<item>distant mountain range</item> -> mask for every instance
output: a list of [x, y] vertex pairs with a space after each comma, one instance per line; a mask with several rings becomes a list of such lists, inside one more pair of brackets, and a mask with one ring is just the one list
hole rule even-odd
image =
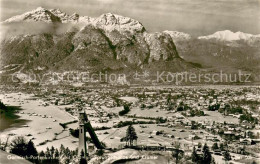
[[229, 30], [224, 30], [226, 31], [219, 31], [211, 35], [205, 36], [201, 36], [197, 38], [200, 39], [206, 39], [206, 40], [210, 39], [214, 39], [220, 41], [228, 41], [226, 42], [230, 41], [230, 42], [234, 41], [243, 40], [247, 42], [254, 42], [258, 41], [259, 43], [260, 38], [260, 34], [258, 35], [254, 35], [246, 33], [240, 32], [240, 31], [235, 33]]
[[260, 35], [254, 35], [241, 32], [234, 32], [227, 30], [223, 31], [219, 31], [211, 35], [206, 36], [202, 36], [195, 38], [191, 36], [187, 39], [173, 38], [180, 56], [189, 61], [197, 62], [205, 66], [210, 67], [230, 67], [238, 69], [242, 69], [254, 71], [259, 71], [260, 67]]
[[[217, 32], [211, 35], [194, 38], [188, 34], [176, 31], [166, 31], [153, 33], [149, 33], [141, 23], [133, 19], [110, 13], [104, 14], [96, 18], [92, 18], [87, 16], [80, 16], [77, 14], [69, 15], [57, 9], [52, 9], [48, 10], [40, 7], [32, 11], [8, 19], [0, 24], [6, 29], [4, 36], [1, 41], [1, 47], [0, 66], [1, 74], [6, 74], [29, 71], [43, 72], [56, 71], [60, 72], [65, 71], [83, 71], [96, 72], [100, 71], [121, 72], [130, 72], [148, 70], [151, 72], [162, 71], [180, 72], [185, 71], [216, 70], [220, 68], [228, 67], [227, 71], [233, 71], [240, 69], [251, 72], [257, 72], [259, 69], [260, 53], [260, 35], [253, 35], [240, 32], [222, 31]], [[130, 77], [134, 73], [129, 73]]]

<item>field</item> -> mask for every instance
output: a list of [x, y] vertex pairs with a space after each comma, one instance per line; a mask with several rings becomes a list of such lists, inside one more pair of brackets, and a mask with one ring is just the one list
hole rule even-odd
[[205, 111], [203, 112], [207, 115], [206, 116], [198, 117], [191, 117], [190, 120], [199, 121], [210, 122], [212, 123], [213, 121], [221, 123], [225, 123], [223, 122], [230, 123], [239, 124], [239, 119], [237, 118], [235, 118], [231, 116], [223, 116], [221, 113], [213, 111]]
[[76, 139], [70, 135], [68, 130], [63, 130], [62, 126], [59, 125], [59, 123], [63, 123], [75, 120], [76, 119], [63, 110], [56, 106], [50, 105], [45, 107], [43, 101], [38, 99], [32, 95], [27, 94], [15, 93], [11, 93], [13, 94], [0, 95], [0, 98], [3, 103], [7, 105], [20, 106], [23, 110], [18, 113], [21, 119], [28, 120], [26, 124], [19, 127], [15, 127], [9, 128], [0, 133], [0, 138], [5, 140], [9, 135], [9, 141], [16, 136], [27, 136], [28, 139], [32, 139], [36, 146], [37, 146], [37, 150], [44, 150], [48, 147], [54, 146], [58, 148], [62, 144], [67, 143], [63, 146], [73, 149], [77, 148], [77, 139]]

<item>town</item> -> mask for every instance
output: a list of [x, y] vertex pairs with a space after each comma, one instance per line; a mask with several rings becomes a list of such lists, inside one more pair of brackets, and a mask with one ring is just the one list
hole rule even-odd
[[[28, 90], [24, 89], [14, 94], [15, 87], [2, 87], [1, 90], [6, 93], [0, 96], [1, 101], [7, 104], [14, 100], [18, 106], [22, 106], [32, 100], [41, 102], [34, 107], [42, 109], [21, 110], [18, 114], [23, 118], [30, 121], [19, 128], [24, 130], [2, 132], [1, 138], [3, 143], [3, 139], [9, 137], [13, 138], [20, 135], [24, 136], [35, 143], [38, 151], [44, 151], [52, 146], [59, 148], [62, 143], [67, 145], [70, 149], [77, 148], [79, 135], [78, 122], [78, 115], [80, 110], [85, 112], [100, 142], [109, 150], [115, 152], [123, 151], [130, 148], [142, 152], [158, 152], [168, 160], [180, 160], [186, 163], [191, 162], [198, 162], [202, 157], [204, 152], [204, 146], [208, 147], [209, 152], [216, 163], [223, 163], [226, 161], [241, 163], [255, 163], [259, 160], [260, 128], [259, 122], [260, 106], [260, 88], [256, 86], [177, 86], [161, 87], [157, 86], [137, 87], [108, 87], [104, 88], [82, 87], [61, 87], [54, 88], [43, 87]], [[98, 160], [109, 160], [106, 158], [93, 158], [98, 152], [93, 140], [87, 135], [88, 154], [92, 157], [90, 161]], [[130, 144], [125, 133], [130, 126], [135, 130], [136, 136]], [[137, 154], [132, 160], [142, 159], [143, 160], [150, 160], [155, 157], [147, 157], [147, 154]], [[173, 152], [180, 149], [179, 159], [172, 159], [168, 152]], [[37, 130], [32, 124], [44, 126], [44, 130]], [[47, 111], [44, 115], [41, 110]], [[53, 110], [58, 107], [58, 112]], [[31, 129], [29, 133], [26, 129]], [[119, 159], [109, 159], [115, 161]]]

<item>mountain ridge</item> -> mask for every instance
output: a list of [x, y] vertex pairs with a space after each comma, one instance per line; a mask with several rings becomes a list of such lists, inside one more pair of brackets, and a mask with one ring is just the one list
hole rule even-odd
[[[175, 45], [170, 34], [163, 32], [148, 33], [141, 23], [131, 18], [126, 17], [110, 13], [103, 14], [97, 18], [93, 18], [85, 16], [80, 16], [76, 14], [70, 15], [64, 13], [58, 9], [53, 9], [49, 10], [42, 8], [37, 8], [36, 10], [8, 19], [4, 24], [21, 23], [29, 24], [28, 29], [34, 23], [47, 23], [49, 31], [40, 33], [16, 35], [5, 39], [1, 42], [1, 71], [5, 72], [19, 73], [31, 71], [34, 72], [39, 72], [85, 71], [94, 73], [107, 71], [114, 72], [123, 72], [132, 75], [136, 70], [149, 69], [154, 72], [156, 68], [151, 66], [154, 62], [159, 68], [167, 69], [162, 65], [172, 65], [172, 71], [178, 71], [192, 69], [196, 67], [191, 63], [187, 62], [180, 58]], [[68, 25], [64, 30], [59, 30]], [[20, 27], [15, 24], [15, 27]]]
[[[96, 72], [100, 71], [123, 72], [133, 74], [134, 71], [146, 69], [154, 73], [158, 70], [163, 71], [179, 72], [186, 71], [198, 71], [203, 64], [207, 66], [208, 62], [203, 60], [213, 60], [208, 63], [213, 64], [224, 61], [229, 64], [229, 60], [233, 62], [235, 55], [230, 52], [238, 53], [240, 59], [235, 59], [235, 63], [241, 65], [238, 60], [245, 61], [243, 55], [245, 47], [239, 50], [235, 47], [218, 40], [196, 38], [186, 33], [175, 31], [168, 31], [149, 33], [139, 21], [126, 17], [111, 13], [107, 13], [95, 18], [84, 16], [80, 16], [76, 13], [69, 15], [57, 9], [50, 9], [38, 8], [30, 12], [10, 18], [0, 24], [24, 23], [28, 24], [28, 29], [34, 23], [47, 23], [49, 30], [40, 33], [30, 34], [25, 33], [4, 39], [1, 43], [1, 72], [13, 72], [35, 71], [39, 72], [58, 71], [85, 71]], [[251, 61], [257, 62], [253, 56], [247, 55]], [[252, 54], [257, 56], [256, 49]], [[238, 46], [244, 45], [238, 41]], [[21, 27], [15, 24], [16, 29]], [[38, 28], [40, 26], [33, 26]]]
[[[59, 9], [47, 9], [39, 7], [34, 10], [18, 15], [12, 17], [0, 23], [9, 23], [25, 21], [26, 22], [35, 22], [40, 21], [48, 23], [78, 23], [91, 24], [100, 28], [104, 29], [105, 31], [109, 31], [117, 30], [121, 30], [131, 32], [137, 31], [136, 32], [146, 31], [145, 27], [138, 21], [131, 18], [122, 16], [117, 14], [107, 13], [103, 14], [98, 17], [81, 16], [75, 12], [71, 15], [64, 12]], [[216, 31], [215, 33], [207, 35], [195, 37], [187, 33], [176, 31], [172, 31], [166, 30], [162, 32], [170, 34], [174, 41], [176, 40], [179, 41], [188, 40], [193, 38], [209, 40], [214, 39], [221, 41], [230, 41], [247, 40], [258, 39], [260, 38], [260, 34], [252, 35], [254, 34], [245, 33], [240, 31], [234, 32], [227, 29], [222, 31]], [[117, 24], [119, 26], [110, 26]]]

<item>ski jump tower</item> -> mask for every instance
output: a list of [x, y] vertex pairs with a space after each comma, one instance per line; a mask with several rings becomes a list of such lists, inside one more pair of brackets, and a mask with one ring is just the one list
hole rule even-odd
[[89, 120], [88, 119], [86, 114], [85, 111], [79, 111], [79, 145], [78, 150], [79, 156], [82, 156], [82, 150], [85, 158], [87, 156], [89, 152], [88, 151], [86, 140], [86, 132], [88, 132], [93, 142], [97, 149], [102, 149], [104, 148], [102, 144], [101, 144], [94, 131], [91, 125]]

